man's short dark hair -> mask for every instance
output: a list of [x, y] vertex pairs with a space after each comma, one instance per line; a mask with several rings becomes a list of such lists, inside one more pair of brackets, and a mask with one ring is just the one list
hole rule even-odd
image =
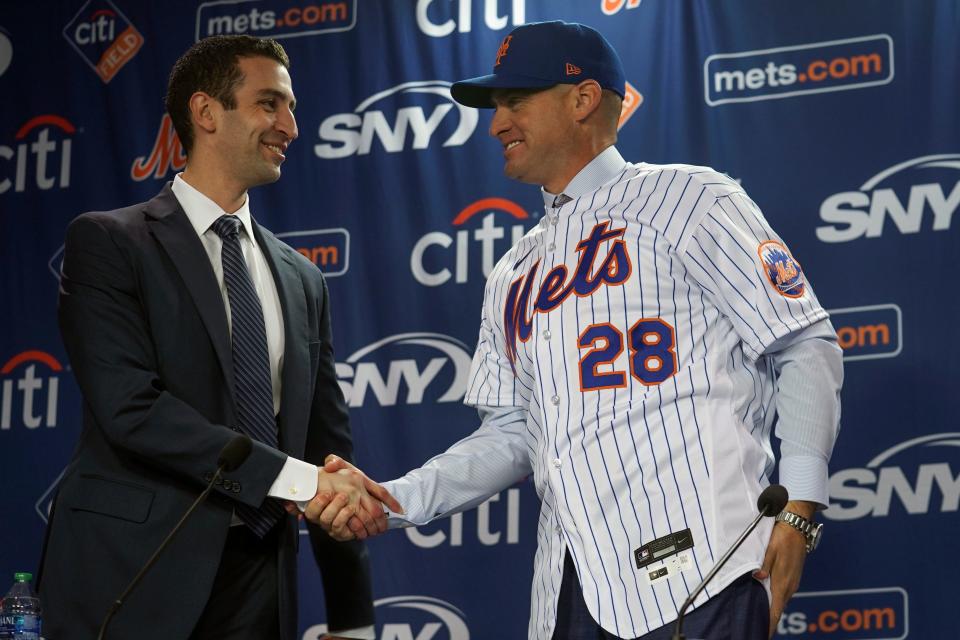
[[174, 65], [169, 78], [165, 105], [185, 152], [189, 155], [194, 143], [194, 139], [189, 102], [191, 96], [200, 90], [215, 98], [228, 110], [236, 109], [235, 90], [242, 82], [244, 77], [239, 67], [239, 58], [263, 57], [274, 60], [289, 70], [290, 61], [283, 47], [273, 39], [262, 39], [244, 35], [208, 37], [196, 43], [180, 57]]

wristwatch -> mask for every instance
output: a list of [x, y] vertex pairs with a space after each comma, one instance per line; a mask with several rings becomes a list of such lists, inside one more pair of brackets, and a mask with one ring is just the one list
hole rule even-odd
[[816, 549], [821, 539], [823, 524], [814, 522], [794, 513], [787, 511], [782, 511], [776, 517], [776, 522], [782, 522], [792, 527], [805, 536], [806, 540], [806, 551], [809, 553]]

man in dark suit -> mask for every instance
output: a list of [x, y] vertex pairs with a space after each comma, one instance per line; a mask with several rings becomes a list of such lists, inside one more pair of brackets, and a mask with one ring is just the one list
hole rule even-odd
[[[329, 525], [342, 504], [351, 505], [366, 527], [358, 536], [386, 527], [379, 501], [365, 492], [356, 476], [325, 473], [313, 466], [331, 452], [348, 458], [352, 452], [347, 413], [335, 376], [327, 286], [316, 267], [257, 224], [250, 215], [247, 189], [278, 180], [286, 148], [296, 137], [295, 106], [286, 53], [275, 41], [232, 36], [208, 38], [192, 46], [173, 67], [166, 105], [188, 155], [187, 168], [150, 201], [114, 211], [87, 213], [72, 221], [67, 233], [59, 306], [61, 333], [85, 401], [81, 438], [60, 485], [47, 534], [39, 581], [48, 639], [93, 638], [110, 605], [212, 477], [220, 450], [241, 431], [253, 439], [252, 455], [234, 472], [227, 473], [111, 622], [109, 637], [148, 639], [210, 638], [293, 639], [296, 634], [296, 553], [299, 535], [291, 504], [297, 503], [311, 522]], [[374, 638], [369, 571], [363, 543], [335, 544], [322, 530], [311, 528], [312, 542], [324, 576], [329, 622], [337, 637]], [[399, 509], [388, 493], [377, 496]]]

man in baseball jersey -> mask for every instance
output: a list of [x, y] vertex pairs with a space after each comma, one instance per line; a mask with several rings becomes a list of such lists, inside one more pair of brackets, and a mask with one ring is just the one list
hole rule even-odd
[[[479, 337], [465, 401], [477, 407], [483, 420], [478, 431], [399, 479], [385, 484], [407, 510], [403, 518], [391, 514], [391, 526], [418, 525], [472, 507], [532, 472], [541, 504], [528, 636], [532, 639], [669, 638], [679, 607], [755, 515], [757, 499], [775, 465], [770, 432], [782, 439], [779, 478], [792, 498], [776, 523], [765, 519], [698, 598], [684, 625], [689, 636], [714, 640], [757, 640], [771, 636], [783, 607], [798, 586], [805, 556], [820, 538], [813, 514], [827, 503], [827, 465], [838, 430], [842, 359], [831, 324], [797, 262], [738, 183], [704, 166], [629, 164], [614, 147], [625, 82], [619, 57], [600, 33], [579, 24], [547, 22], [517, 27], [499, 47], [492, 74], [453, 84], [452, 97], [466, 106], [494, 109], [489, 132], [502, 143], [507, 176], [541, 186], [547, 215], [500, 260], [487, 279]], [[346, 539], [352, 535], [338, 516], [332, 533]], [[327, 471], [345, 466], [333, 459]]]

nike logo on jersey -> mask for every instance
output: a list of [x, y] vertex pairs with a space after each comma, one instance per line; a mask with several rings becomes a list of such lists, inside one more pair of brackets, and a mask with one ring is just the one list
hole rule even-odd
[[[507, 294], [504, 319], [505, 337], [508, 357], [513, 367], [517, 352], [517, 339], [525, 343], [531, 335], [533, 320], [536, 313], [548, 313], [559, 306], [573, 292], [579, 297], [589, 297], [603, 285], [614, 286], [622, 285], [630, 277], [632, 265], [622, 237], [626, 229], [608, 229], [610, 221], [604, 221], [594, 226], [589, 235], [575, 246], [579, 256], [574, 272], [568, 281], [568, 266], [559, 265], [546, 274], [541, 284], [529, 316], [526, 315], [532, 289], [540, 264], [540, 259], [532, 265], [527, 274], [512, 282]], [[602, 245], [613, 240], [602, 263], [596, 266], [599, 250]]]

